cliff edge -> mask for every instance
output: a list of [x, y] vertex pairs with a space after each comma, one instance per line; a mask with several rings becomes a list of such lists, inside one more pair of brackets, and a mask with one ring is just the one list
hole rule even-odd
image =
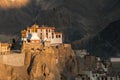
[[0, 78], [1, 80], [5, 79], [6, 80], [69, 80], [73, 78], [74, 80], [74, 78], [78, 72], [77, 71], [77, 63], [74, 51], [72, 49], [70, 44], [64, 44], [62, 45], [56, 46], [44, 47], [40, 48], [42, 49], [37, 49], [37, 51], [35, 50], [27, 50], [27, 49], [22, 52], [22, 54], [25, 54], [24, 65], [25, 66], [13, 66], [2, 64], [0, 65], [0, 69], [1, 73]]

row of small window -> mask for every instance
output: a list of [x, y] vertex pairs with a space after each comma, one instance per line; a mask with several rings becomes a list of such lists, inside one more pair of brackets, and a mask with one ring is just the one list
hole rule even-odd
[[[61, 35], [56, 35], [56, 38], [61, 38]], [[52, 35], [52, 40], [54, 37], [54, 35]], [[48, 35], [45, 36], [48, 38]], [[42, 39], [42, 36], [39, 38]]]
[[[39, 30], [35, 29], [36, 30], [33, 29], [32, 28], [31, 32], [37, 32]], [[46, 32], [50, 32], [52, 31], [50, 29], [46, 29]], [[42, 32], [44, 30], [41, 29], [40, 31]], [[53, 33], [55, 31], [53, 30], [52, 30]], [[30, 32], [30, 30], [27, 31]]]
[[[46, 32], [51, 32], [51, 30], [50, 29], [46, 29]], [[52, 32], [54, 31], [53, 29]], [[41, 31], [42, 31], [42, 30], [41, 29]]]
[[37, 32], [37, 29], [33, 30], [30, 31], [29, 29], [28, 32]]
[[61, 35], [56, 35], [56, 38], [61, 38]]
[[[54, 32], [54, 30], [46, 29], [46, 32], [52, 32], [50, 31]], [[40, 31], [42, 32], [44, 30], [41, 29]]]
[[[52, 37], [54, 34], [55, 33], [52, 33]], [[42, 33], [39, 34], [42, 36]], [[45, 34], [48, 35], [48, 33]]]

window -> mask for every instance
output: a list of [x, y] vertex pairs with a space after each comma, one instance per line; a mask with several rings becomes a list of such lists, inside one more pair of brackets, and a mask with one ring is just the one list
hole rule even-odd
[[52, 33], [52, 40], [54, 37], [54, 33]]
[[53, 31], [51, 34], [54, 35]]
[[29, 41], [31, 40], [27, 39], [28, 42], [31, 42]]
[[39, 34], [42, 36], [42, 33]]
[[56, 38], [58, 38], [58, 35], [56, 35]]
[[59, 38], [61, 38], [61, 35], [59, 35]]
[[35, 32], [37, 32], [37, 29], [35, 29]]
[[58, 49], [58, 46], [55, 47]]
[[45, 34], [48, 35], [48, 33]]
[[31, 48], [31, 50], [34, 50], [34, 48]]
[[48, 32], [47, 28], [46, 31], [47, 32]]
[[39, 38], [42, 39], [42, 37]]

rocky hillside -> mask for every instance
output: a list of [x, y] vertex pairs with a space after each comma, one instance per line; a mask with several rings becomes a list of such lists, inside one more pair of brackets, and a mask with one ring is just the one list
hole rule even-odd
[[[23, 49], [21, 54], [25, 54], [24, 65], [17, 65], [16, 63], [16, 66], [6, 64], [6, 65], [0, 63], [0, 80], [75, 80], [75, 78], [81, 75], [85, 75], [83, 73], [83, 71], [89, 70], [88, 69], [93, 71], [97, 70], [97, 66], [98, 62], [97, 57], [89, 55], [89, 53], [85, 50], [73, 51], [70, 44], [65, 44], [63, 45], [48, 47], [42, 47], [39, 49], [40, 48], [29, 49], [25, 48]], [[80, 54], [87, 54], [84, 56], [80, 56]], [[11, 55], [18, 54], [16, 53], [12, 53], [14, 54], [9, 54]], [[85, 76], [80, 76], [83, 77]], [[86, 78], [88, 77], [87, 75]]]
[[[86, 58], [86, 60], [78, 58], [77, 57], [72, 49], [70, 45], [60, 45], [62, 46], [47, 47], [43, 47], [45, 48], [38, 50], [36, 53], [36, 50], [28, 50], [30, 51], [25, 50], [22, 54], [25, 54], [25, 64], [24, 66], [16, 67], [0, 64], [0, 80], [74, 80], [77, 75], [83, 70], [88, 69], [88, 67], [87, 65], [93, 65], [95, 66], [89, 67], [89, 69], [93, 69], [91, 68], [96, 67], [96, 63], [95, 65], [96, 60], [95, 58]], [[83, 61], [83, 63], [80, 62]], [[90, 62], [87, 61], [89, 60]]]
[[[103, 56], [107, 58], [108, 57], [115, 56], [119, 56], [120, 50], [120, 38], [119, 34], [120, 26], [119, 28], [120, 22], [120, 21], [116, 21], [112, 23], [98, 34], [94, 37], [86, 36], [86, 38], [81, 38], [83, 39], [74, 42], [73, 45], [74, 47], [72, 48], [78, 49], [82, 48], [86, 48], [89, 52], [95, 55], [103, 57]], [[77, 47], [76, 45], [77, 43]]]

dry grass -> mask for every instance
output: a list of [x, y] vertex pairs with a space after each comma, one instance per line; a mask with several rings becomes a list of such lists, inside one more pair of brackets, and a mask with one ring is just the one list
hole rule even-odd
[[26, 6], [29, 2], [31, 0], [0, 0], [0, 7], [4, 9], [15, 8], [20, 8]]

